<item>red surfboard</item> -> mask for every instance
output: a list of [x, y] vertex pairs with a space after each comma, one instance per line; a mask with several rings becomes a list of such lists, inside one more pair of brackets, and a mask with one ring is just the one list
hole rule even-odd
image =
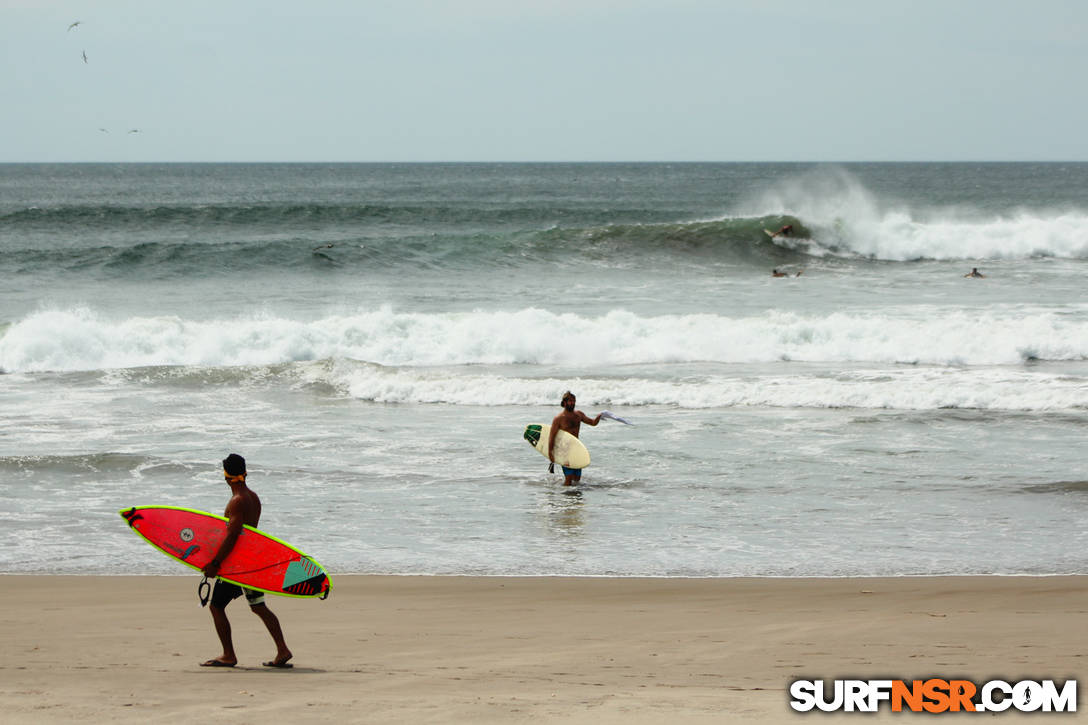
[[[331, 578], [316, 560], [292, 546], [258, 529], [246, 525], [233, 549], [221, 564], [219, 577], [239, 585], [273, 594], [297, 597], [327, 597], [331, 590]], [[172, 558], [200, 572], [213, 558], [226, 534], [227, 518], [209, 513], [186, 508], [163, 506], [139, 506], [121, 510], [120, 514], [134, 531], [155, 547]]]

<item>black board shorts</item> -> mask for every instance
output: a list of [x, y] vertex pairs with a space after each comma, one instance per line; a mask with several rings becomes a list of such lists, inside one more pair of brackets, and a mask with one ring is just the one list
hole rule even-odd
[[242, 587], [238, 585], [221, 579], [217, 579], [212, 593], [211, 604], [216, 607], [223, 609], [233, 600], [244, 594], [250, 607], [256, 606], [264, 603], [264, 592]]

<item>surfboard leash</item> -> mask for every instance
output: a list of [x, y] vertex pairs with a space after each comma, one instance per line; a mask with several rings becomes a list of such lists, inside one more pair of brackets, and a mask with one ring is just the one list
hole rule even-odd
[[[202, 608], [207, 606], [211, 595], [211, 584], [206, 574], [198, 586], [198, 596], [200, 600]], [[278, 562], [268, 567], [262, 567], [258, 569], [254, 569], [247, 572], [231, 572], [232, 574], [245, 573], [250, 573], [263, 570], [285, 562]]]
[[[284, 564], [288, 564], [293, 560], [281, 560], [267, 565], [246, 570], [232, 570], [225, 573], [229, 575], [251, 574], [270, 569]], [[325, 590], [319, 600], [325, 601], [331, 592], [331, 587]], [[202, 606], [205, 606], [207, 600], [206, 595], [202, 595]], [[207, 586], [207, 576], [200, 586]], [[328, 574], [323, 572], [324, 579], [328, 579]], [[312, 558], [306, 556], [305, 558], [313, 562]]]
[[285, 564], [289, 564], [293, 559], [288, 559], [286, 560], [277, 561], [266, 565], [245, 570], [233, 569], [228, 572], [224, 572], [228, 575], [252, 574], [274, 568]]

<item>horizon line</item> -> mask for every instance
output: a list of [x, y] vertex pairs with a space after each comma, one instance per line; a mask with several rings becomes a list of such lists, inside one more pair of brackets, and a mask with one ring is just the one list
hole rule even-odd
[[477, 165], [481, 164], [498, 165], [580, 165], [639, 164], [643, 165], [682, 164], [848, 164], [1009, 164], [1013, 163], [1078, 164], [1088, 163], [1088, 159], [1041, 159], [922, 159], [788, 160], [556, 160], [337, 160], [91, 160], [0, 160], [0, 165], [93, 164], [246, 164], [254, 165], [269, 164], [416, 165]]

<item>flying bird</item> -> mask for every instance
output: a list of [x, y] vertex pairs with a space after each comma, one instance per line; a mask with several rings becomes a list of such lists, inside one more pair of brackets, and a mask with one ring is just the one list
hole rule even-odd
[[101, 128], [101, 126], [98, 130], [101, 132], [105, 133], [109, 133], [109, 131], [105, 128]]
[[86, 54], [85, 49], [82, 53], [82, 58], [85, 64], [88, 63], [87, 55]]
[[68, 26], [67, 30], [69, 31], [78, 26], [81, 25], [81, 21], [76, 21], [74, 22]]
[[128, 133], [129, 134], [139, 133], [140, 131], [141, 130], [135, 128], [129, 130]]

